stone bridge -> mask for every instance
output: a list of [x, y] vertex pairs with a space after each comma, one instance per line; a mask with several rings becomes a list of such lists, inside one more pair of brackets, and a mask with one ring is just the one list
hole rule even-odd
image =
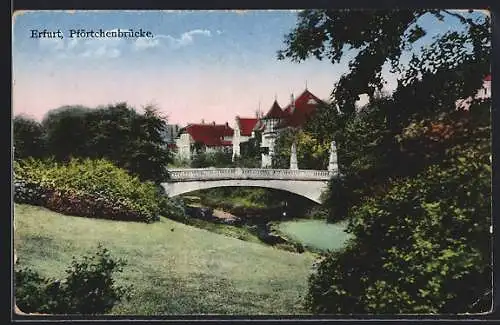
[[169, 169], [170, 179], [168, 182], [162, 184], [169, 196], [173, 197], [185, 193], [197, 190], [219, 187], [239, 186], [250, 187], [259, 187], [276, 189], [290, 192], [307, 198], [321, 204], [320, 198], [322, 193], [327, 187], [328, 180], [337, 173], [327, 170], [270, 169], [238, 168], [197, 168], [195, 169]]

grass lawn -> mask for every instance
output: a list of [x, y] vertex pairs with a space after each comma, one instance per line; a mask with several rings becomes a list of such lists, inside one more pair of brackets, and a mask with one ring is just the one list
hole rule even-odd
[[72, 258], [94, 253], [99, 242], [109, 249], [113, 257], [126, 259], [128, 263], [116, 279], [119, 284], [133, 284], [134, 294], [132, 300], [116, 305], [113, 314], [155, 315], [164, 314], [298, 314], [305, 313], [302, 307], [302, 299], [307, 290], [307, 280], [314, 258], [311, 253], [297, 254], [273, 248], [260, 243], [248, 242], [218, 234], [163, 218], [158, 222], [149, 224], [91, 219], [62, 215], [43, 208], [16, 204], [15, 209], [16, 235], [15, 244], [20, 266], [30, 266], [45, 276], [63, 278]]
[[333, 224], [327, 223], [323, 220], [292, 220], [277, 223], [277, 229], [288, 237], [303, 244], [304, 246], [323, 251], [340, 249], [344, 247], [348, 239], [352, 236], [344, 231], [346, 224], [344, 223], [339, 223]]

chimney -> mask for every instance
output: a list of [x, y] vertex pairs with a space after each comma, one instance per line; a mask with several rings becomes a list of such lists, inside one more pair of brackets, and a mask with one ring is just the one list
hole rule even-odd
[[215, 120], [214, 122], [213, 120], [212, 125], [216, 125]]
[[205, 120], [203, 118], [201, 121], [201, 124], [205, 124]]
[[225, 123], [226, 127], [229, 127], [229, 125], [227, 121]]

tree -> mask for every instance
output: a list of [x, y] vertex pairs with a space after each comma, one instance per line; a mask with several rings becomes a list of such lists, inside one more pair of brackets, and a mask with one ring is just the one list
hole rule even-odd
[[220, 168], [231, 167], [233, 163], [232, 162], [232, 155], [230, 152], [223, 149], [219, 149], [214, 151], [208, 152], [203, 151], [195, 155], [191, 161], [191, 167], [196, 168], [216, 167]]
[[47, 150], [49, 155], [53, 155], [57, 161], [69, 161], [72, 155], [73, 157], [86, 156], [88, 150], [89, 138], [84, 118], [87, 113], [91, 109], [81, 106], [65, 106], [48, 112], [42, 121], [42, 126], [46, 132]]
[[[415, 153], [421, 152], [425, 145], [417, 143], [414, 151], [402, 151], [398, 142], [399, 135], [408, 127], [424, 119], [439, 120], [443, 114], [454, 112], [456, 99], [473, 96], [482, 84], [482, 80], [489, 72], [491, 48], [490, 35], [490, 19], [487, 15], [474, 16], [470, 13], [460, 13], [444, 10], [337, 11], [323, 10], [306, 10], [299, 13], [297, 26], [285, 39], [285, 49], [278, 52], [279, 59], [290, 58], [297, 63], [311, 56], [321, 59], [329, 59], [333, 63], [339, 63], [343, 57], [355, 53], [349, 65], [350, 71], [341, 77], [332, 92], [333, 105], [319, 107], [312, 119], [307, 122], [304, 130], [317, 139], [333, 139], [337, 141], [339, 166], [343, 174], [375, 179], [379, 184], [385, 179], [414, 175], [427, 166], [423, 160], [416, 159]], [[440, 21], [446, 17], [454, 19], [462, 24], [462, 32], [451, 31], [436, 39], [430, 46], [416, 50], [411, 46], [427, 33], [419, 24], [419, 18], [425, 15], [435, 17]], [[393, 71], [399, 73], [398, 86], [391, 96], [379, 96], [384, 82], [381, 73], [382, 65], [389, 62]], [[356, 112], [354, 104], [361, 93], [369, 94], [372, 105], [370, 117], [361, 119]], [[413, 54], [405, 69], [400, 58], [403, 52]], [[371, 189], [358, 181], [360, 190]], [[355, 28], [345, 28], [354, 24]]]
[[295, 142], [297, 147], [297, 155], [298, 165], [300, 169], [310, 169], [323, 170], [327, 168], [328, 163], [330, 143], [324, 140], [320, 141], [308, 132], [297, 129], [287, 129], [283, 132], [281, 132], [276, 141], [275, 150], [275, 155], [273, 159], [273, 168], [290, 168], [291, 145]]
[[369, 199], [361, 206], [353, 211], [347, 230], [356, 237], [344, 251], [328, 254], [319, 264], [317, 270], [310, 277], [307, 304], [312, 312], [321, 313], [442, 313], [486, 312], [491, 306], [491, 241], [488, 233], [491, 222], [491, 167], [489, 161], [489, 141], [482, 139], [475, 145], [460, 145], [448, 150], [448, 157], [442, 165], [431, 166], [417, 177], [395, 181], [388, 192]]
[[44, 131], [42, 125], [33, 119], [21, 116], [16, 116], [13, 121], [14, 158], [16, 160], [30, 157], [37, 158], [43, 157], [45, 153], [45, 146]]
[[[401, 80], [401, 84], [406, 84], [417, 78], [421, 79], [427, 75], [414, 72], [422, 72], [421, 66], [432, 74], [439, 69], [446, 70], [450, 63], [457, 68], [463, 64], [475, 63], [475, 70], [470, 72], [476, 77], [470, 80], [466, 74], [459, 76], [463, 86], [466, 80], [470, 86], [462, 89], [471, 96], [480, 85], [480, 79], [489, 73], [490, 37], [490, 18], [484, 15], [475, 18], [447, 10], [364, 10], [360, 11], [346, 10], [314, 10], [302, 10], [298, 15], [297, 26], [285, 38], [285, 49], [278, 51], [278, 59], [289, 58], [297, 63], [312, 56], [320, 60], [327, 59], [334, 63], [338, 63], [346, 56], [354, 52], [354, 59], [349, 62], [350, 71], [341, 77], [331, 94], [335, 105], [339, 106], [343, 114], [350, 116], [355, 113], [355, 103], [359, 95], [366, 93], [372, 98], [385, 85], [381, 71], [384, 64], [389, 63], [392, 71], [402, 73], [403, 69], [400, 60], [403, 51], [412, 51], [412, 45], [423, 37], [427, 32], [419, 25], [419, 18], [425, 15], [432, 15], [442, 21], [446, 16], [456, 18], [466, 29], [462, 32], [449, 32], [438, 41], [434, 48], [440, 51], [440, 55], [436, 57], [436, 52], [428, 51], [420, 57], [414, 53], [408, 75]], [[470, 46], [471, 52], [463, 50]], [[459, 48], [463, 49], [454, 53]]]
[[166, 118], [161, 115], [156, 107], [146, 106], [144, 115], [136, 115], [133, 129], [132, 140], [126, 151], [130, 159], [129, 169], [135, 174], [140, 175], [142, 180], [151, 180], [158, 183], [168, 179], [167, 164], [173, 161], [173, 157], [167, 146], [166, 142], [162, 135], [165, 131], [167, 125]]
[[47, 143], [48, 153], [55, 156], [58, 161], [69, 161], [70, 157], [95, 158], [106, 158], [122, 168], [137, 176], [143, 181], [149, 180], [158, 183], [166, 180], [168, 176], [167, 165], [172, 159], [170, 152], [162, 135], [166, 127], [166, 120], [155, 107], [146, 107], [141, 115], [125, 103], [113, 105], [91, 109], [80, 107], [65, 107], [48, 113], [42, 123], [47, 133]]
[[[331, 189], [325, 203], [333, 206], [340, 193], [344, 194], [345, 209], [331, 209], [331, 213], [342, 213], [349, 218], [348, 231], [356, 235], [344, 252], [331, 253], [318, 263], [318, 271], [311, 275], [307, 304], [313, 312], [367, 313], [471, 312], [486, 311], [490, 306], [479, 298], [491, 293], [489, 220], [490, 214], [489, 101], [474, 100], [469, 111], [456, 111], [456, 100], [474, 96], [490, 70], [490, 21], [489, 16], [443, 10], [394, 11], [349, 11], [307, 10], [300, 13], [297, 26], [285, 39], [285, 49], [279, 52], [279, 57], [300, 61], [312, 56], [337, 63], [348, 54], [355, 54], [349, 65], [350, 71], [341, 77], [332, 92], [333, 105], [319, 109], [315, 118], [306, 125], [306, 130], [319, 138], [332, 134], [338, 144], [340, 168], [346, 176], [337, 182], [330, 182]], [[462, 30], [448, 32], [438, 37], [428, 46], [418, 50], [413, 46], [426, 32], [419, 24], [419, 17], [433, 16], [439, 20], [451, 18], [459, 22]], [[389, 98], [377, 98], [377, 92], [383, 88], [382, 66], [387, 62], [398, 75], [398, 86]], [[355, 105], [358, 95], [364, 93], [370, 96], [370, 107], [357, 113]], [[408, 64], [400, 60], [403, 52], [412, 54]]]
[[261, 150], [260, 145], [262, 136], [261, 131], [254, 131], [255, 136], [240, 144], [240, 156], [235, 157], [234, 165], [239, 167], [254, 168], [259, 168], [261, 165]]

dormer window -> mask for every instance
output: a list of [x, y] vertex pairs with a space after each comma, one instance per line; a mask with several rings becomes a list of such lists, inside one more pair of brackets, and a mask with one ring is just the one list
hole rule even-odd
[[314, 99], [312, 98], [308, 100], [307, 103], [308, 104], [312, 104], [313, 105], [317, 104], [317, 101]]

